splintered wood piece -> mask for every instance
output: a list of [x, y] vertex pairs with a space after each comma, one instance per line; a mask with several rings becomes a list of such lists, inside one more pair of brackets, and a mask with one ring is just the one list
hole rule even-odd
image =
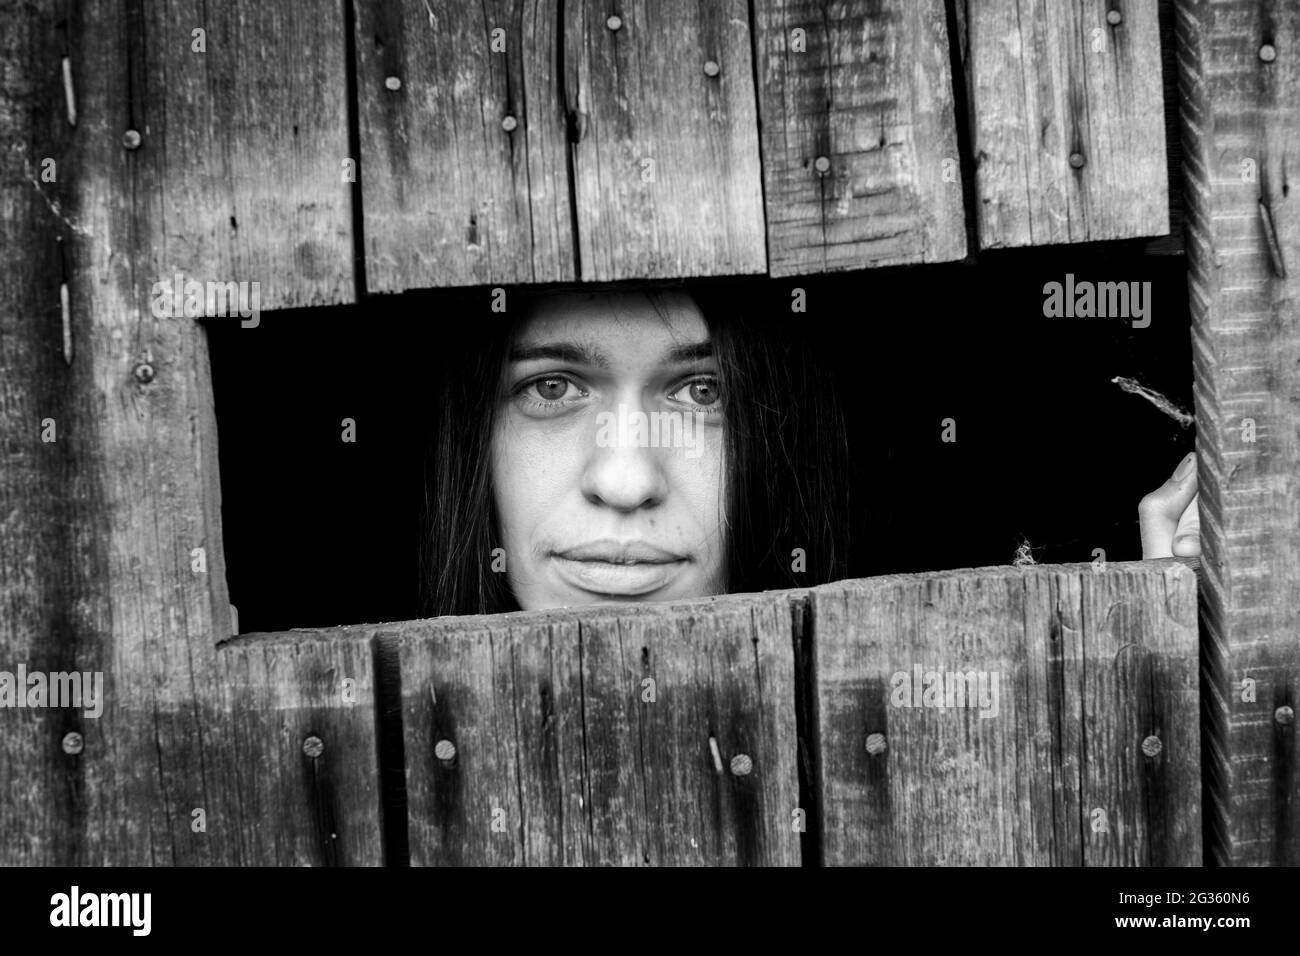
[[1195, 865], [1201, 864], [1195, 572], [1173, 560], [1134, 563], [984, 569], [876, 578], [814, 588], [810, 594], [815, 631], [813, 673], [823, 819], [821, 827], [824, 862], [831, 865]]
[[759, 0], [754, 4], [770, 273], [777, 276], [958, 259], [966, 255], [966, 232], [948, 39], [943, 0], [859, 0], [831, 5], [804, 0]]

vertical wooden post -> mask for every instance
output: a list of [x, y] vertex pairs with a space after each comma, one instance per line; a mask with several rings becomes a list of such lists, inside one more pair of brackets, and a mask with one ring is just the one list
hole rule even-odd
[[1300, 191], [1300, 126], [1300, 8], [1291, 0], [1178, 0], [1177, 24], [1188, 213], [1189, 296], [1192, 315], [1203, 559], [1202, 617], [1209, 839], [1206, 858], [1232, 865], [1300, 864], [1300, 799], [1294, 715], [1300, 655]]

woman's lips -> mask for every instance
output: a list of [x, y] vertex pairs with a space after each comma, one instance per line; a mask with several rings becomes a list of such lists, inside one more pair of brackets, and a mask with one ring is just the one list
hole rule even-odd
[[641, 542], [624, 543], [603, 540], [553, 553], [560, 576], [573, 586], [592, 593], [623, 596], [640, 596], [658, 590], [668, 584], [688, 561], [684, 557]]

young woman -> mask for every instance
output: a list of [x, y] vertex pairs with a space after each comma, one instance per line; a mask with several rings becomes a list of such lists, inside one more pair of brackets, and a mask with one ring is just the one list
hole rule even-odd
[[[569, 290], [509, 297], [502, 321], [471, 323], [444, 370], [440, 427], [427, 488], [423, 610], [431, 616], [525, 610], [596, 603], [685, 599], [716, 594], [814, 585], [847, 577], [849, 459], [843, 422], [830, 381], [796, 331], [798, 322], [764, 319], [763, 310], [676, 290]], [[1138, 512], [1144, 558], [1199, 554], [1194, 456], [1188, 456], [1167, 484], [1144, 498]]]
[[432, 615], [482, 613], [612, 602], [677, 600], [723, 593], [807, 586], [847, 577], [849, 465], [844, 427], [828, 378], [813, 360], [793, 321], [779, 323], [699, 290], [693, 295], [675, 289], [579, 291], [509, 296], [503, 322], [477, 323], [444, 373], [439, 432], [428, 488], [424, 611]]

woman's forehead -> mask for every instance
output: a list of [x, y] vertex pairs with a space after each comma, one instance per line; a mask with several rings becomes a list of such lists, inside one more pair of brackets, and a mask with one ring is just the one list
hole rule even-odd
[[669, 290], [656, 294], [654, 301], [644, 292], [570, 293], [546, 296], [533, 307], [514, 338], [517, 345], [528, 345], [557, 340], [614, 345], [620, 340], [646, 347], [659, 343], [666, 347], [707, 342], [709, 338], [708, 327], [696, 303], [685, 293]]

